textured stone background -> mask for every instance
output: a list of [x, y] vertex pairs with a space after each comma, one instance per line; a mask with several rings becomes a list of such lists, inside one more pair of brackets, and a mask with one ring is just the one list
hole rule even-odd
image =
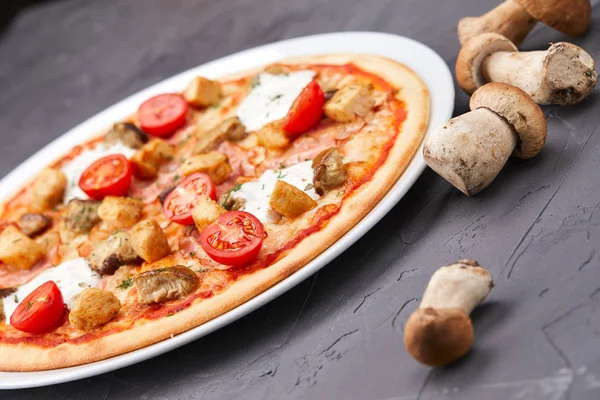
[[[467, 198], [429, 170], [425, 172], [405, 198], [370, 233], [316, 275], [268, 305], [224, 329], [170, 353], [124, 369], [85, 380], [43, 388], [0, 393], [2, 399], [74, 398], [143, 399], [499, 399], [600, 399], [600, 185], [600, 95], [597, 89], [586, 101], [574, 108], [545, 107], [550, 138], [541, 156], [531, 161], [511, 160], [493, 185], [476, 198]], [[375, 30], [409, 36], [428, 44], [453, 66], [459, 47], [454, 29], [460, 16], [482, 14], [498, 2], [490, 0], [332, 0], [328, 1], [240, 0], [128, 0], [63, 1], [33, 3], [6, 23], [0, 34], [0, 176], [5, 174], [38, 149], [84, 119], [132, 93], [183, 70], [256, 45], [309, 34], [350, 30]], [[415, 307], [433, 270], [464, 256], [475, 258], [492, 272], [497, 285], [487, 302], [473, 313], [477, 341], [474, 349], [461, 363], [432, 371], [409, 358], [402, 345], [403, 324]], [[594, 0], [594, 24], [586, 36], [572, 40], [600, 60], [600, 0]], [[539, 24], [523, 45], [526, 50], [547, 48], [548, 42], [566, 40], [563, 35]], [[457, 91], [456, 115], [467, 111], [468, 97]]]

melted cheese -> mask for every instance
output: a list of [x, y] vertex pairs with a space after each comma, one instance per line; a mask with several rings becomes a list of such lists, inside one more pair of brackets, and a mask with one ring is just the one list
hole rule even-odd
[[249, 94], [242, 102], [238, 108], [237, 115], [248, 131], [255, 131], [270, 122], [284, 118], [287, 114], [293, 103], [303, 90], [312, 80], [315, 75], [314, 71], [298, 71], [285, 74], [274, 75], [266, 73], [262, 73], [257, 76], [258, 81], [256, 85]]
[[313, 176], [312, 161], [306, 161], [290, 167], [279, 170], [266, 170], [257, 181], [248, 182], [241, 185], [238, 191], [231, 191], [230, 198], [242, 200], [244, 205], [239, 209], [248, 212], [254, 215], [263, 223], [270, 223], [276, 221], [276, 213], [269, 207], [269, 198], [274, 189], [277, 180], [281, 180], [292, 185], [308, 194], [314, 200], [320, 199], [312, 184]]
[[67, 164], [61, 167], [67, 178], [68, 184], [64, 198], [64, 204], [68, 203], [72, 198], [83, 199], [89, 198], [78, 186], [79, 179], [84, 170], [97, 160], [108, 155], [115, 154], [122, 154], [129, 159], [136, 151], [120, 143], [115, 144], [110, 146], [106, 146], [102, 143], [91, 149], [84, 150], [77, 156]]
[[44, 283], [50, 281], [54, 281], [59, 288], [62, 294], [64, 302], [71, 308], [79, 294], [85, 289], [89, 287], [95, 287], [101, 277], [89, 268], [83, 258], [77, 258], [72, 260], [66, 261], [55, 267], [49, 268], [27, 283], [19, 287], [16, 292], [4, 298], [3, 302], [6, 321], [9, 321], [12, 314], [20, 302], [24, 300], [31, 292]]

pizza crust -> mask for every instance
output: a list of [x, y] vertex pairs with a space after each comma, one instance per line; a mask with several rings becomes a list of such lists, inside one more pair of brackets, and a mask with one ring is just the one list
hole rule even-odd
[[[59, 368], [90, 363], [112, 357], [159, 342], [196, 327], [231, 310], [256, 296], [297, 271], [328, 248], [353, 227], [376, 206], [404, 171], [419, 147], [425, 135], [429, 120], [430, 100], [428, 90], [424, 83], [414, 72], [398, 62], [383, 57], [372, 55], [339, 54], [332, 55], [299, 57], [279, 61], [285, 64], [340, 64], [353, 63], [360, 68], [380, 76], [393, 86], [401, 89], [396, 97], [405, 102], [408, 115], [386, 161], [376, 172], [371, 180], [360, 187], [350, 196], [345, 199], [339, 212], [331, 218], [324, 228], [304, 239], [284, 257], [270, 266], [243, 277], [233, 283], [224, 291], [208, 299], [198, 299], [192, 305], [168, 318], [146, 320], [130, 329], [82, 344], [65, 343], [52, 348], [43, 348], [22, 343], [16, 345], [0, 344], [0, 371], [35, 371]], [[241, 77], [249, 75], [259, 70], [253, 70], [223, 78]]]

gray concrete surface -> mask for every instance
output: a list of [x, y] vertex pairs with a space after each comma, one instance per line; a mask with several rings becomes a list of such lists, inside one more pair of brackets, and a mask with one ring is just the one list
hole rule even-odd
[[[432, 399], [600, 399], [600, 95], [597, 90], [577, 108], [545, 107], [549, 131], [548, 143], [540, 157], [527, 161], [511, 160], [491, 187], [475, 198], [467, 198], [429, 170], [425, 172], [405, 198], [359, 242], [316, 275], [273, 302], [228, 327], [170, 353], [124, 369], [85, 380], [37, 389], [0, 392], [2, 400], [31, 399]], [[0, 32], [0, 174], [4, 175], [38, 149], [84, 119], [132, 93], [183, 70], [256, 45], [309, 34], [349, 30], [375, 30], [410, 36], [432, 47], [453, 67], [459, 47], [455, 31], [459, 17], [483, 13], [498, 2], [490, 0], [329, 0], [211, 0], [100, 0], [86, 1], [66, 0], [35, 4], [21, 11]], [[475, 258], [492, 272], [497, 285], [487, 302], [473, 313], [477, 344], [467, 358], [449, 367], [434, 370], [419, 365], [403, 350], [402, 326], [415, 307], [432, 272], [440, 266], [466, 256]], [[595, 0], [593, 27], [586, 36], [572, 40], [600, 60], [600, 7]], [[539, 24], [524, 43], [524, 49], [543, 49], [550, 42], [566, 39], [563, 35]], [[467, 110], [468, 97], [457, 91], [456, 115]]]

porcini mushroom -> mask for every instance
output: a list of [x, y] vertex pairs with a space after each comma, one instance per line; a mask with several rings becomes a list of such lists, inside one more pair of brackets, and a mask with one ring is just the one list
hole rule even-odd
[[583, 100], [595, 87], [597, 80], [594, 59], [581, 48], [572, 44], [563, 42], [553, 44], [545, 51], [518, 52], [517, 47], [504, 36], [494, 33], [484, 33], [466, 42], [460, 51], [456, 64], [456, 75], [458, 83], [467, 94], [471, 94], [481, 86], [488, 82], [504, 82], [520, 88], [530, 95], [537, 104], [546, 104], [573, 105]]
[[464, 44], [467, 40], [486, 32], [493, 32], [501, 34], [519, 46], [538, 20], [569, 36], [579, 36], [587, 31], [591, 21], [591, 7], [590, 0], [506, 0], [498, 6], [484, 15], [477, 17], [465, 17], [460, 20], [458, 26], [459, 43]]
[[512, 154], [523, 159], [532, 158], [540, 152], [545, 142], [547, 133], [545, 117], [539, 106], [521, 89], [502, 83], [488, 83], [476, 91], [469, 102], [471, 111], [448, 121], [442, 126], [432, 132], [425, 140], [423, 152], [425, 162], [435, 171], [467, 195], [473, 195], [484, 189], [493, 181]]
[[442, 267], [433, 274], [426, 288], [418, 308], [408, 319], [404, 331], [404, 343], [407, 350], [417, 361], [430, 366], [442, 366], [450, 363], [464, 356], [471, 349], [474, 339], [474, 334], [471, 320], [469, 316], [472, 310], [486, 298], [494, 285], [490, 273], [473, 260], [463, 259], [453, 264]]

